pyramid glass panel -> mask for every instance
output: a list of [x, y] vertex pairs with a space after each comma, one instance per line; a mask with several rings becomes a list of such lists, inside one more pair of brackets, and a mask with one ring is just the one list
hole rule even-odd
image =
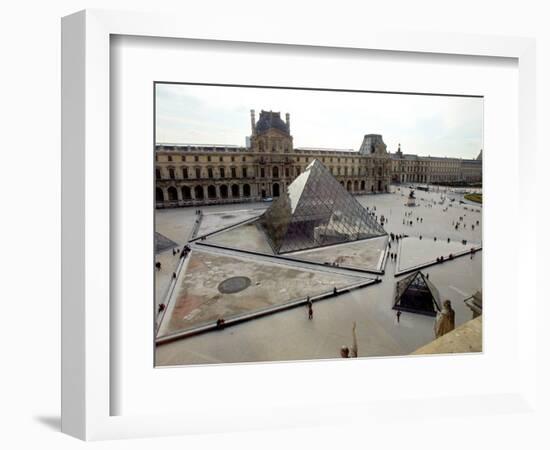
[[418, 271], [397, 282], [396, 287], [396, 292], [395, 303], [393, 309], [433, 316], [440, 310], [440, 300], [439, 293], [437, 289], [422, 272]]
[[318, 160], [314, 160], [288, 187], [287, 192], [280, 196], [264, 214], [260, 220], [260, 224], [266, 235], [275, 253], [284, 253], [380, 236], [386, 234], [383, 228], [375, 219], [332, 175]]

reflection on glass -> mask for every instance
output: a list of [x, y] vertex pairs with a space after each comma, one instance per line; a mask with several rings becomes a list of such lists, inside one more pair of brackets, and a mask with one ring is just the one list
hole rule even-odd
[[383, 228], [355, 198], [343, 188], [320, 161], [314, 160], [294, 181], [288, 188], [286, 193], [280, 196], [264, 214], [260, 222], [275, 253], [284, 253], [373, 237], [386, 234]]

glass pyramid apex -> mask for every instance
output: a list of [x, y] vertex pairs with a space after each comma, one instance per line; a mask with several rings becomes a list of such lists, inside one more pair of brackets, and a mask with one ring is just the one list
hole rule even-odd
[[319, 160], [314, 160], [288, 187], [285, 193], [281, 195], [261, 217], [260, 223], [274, 252], [278, 254], [342, 243], [379, 236], [387, 234], [383, 228], [367, 210], [335, 179], [327, 168]]

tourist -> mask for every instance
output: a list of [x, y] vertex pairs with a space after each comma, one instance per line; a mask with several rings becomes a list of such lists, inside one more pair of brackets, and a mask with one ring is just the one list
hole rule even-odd
[[333, 295], [337, 295], [337, 289], [335, 286], [333, 289]]
[[162, 303], [158, 305], [158, 311], [159, 313], [165, 310], [165, 305], [166, 304]]
[[161, 264], [160, 262], [156, 262], [155, 265], [156, 268], [159, 272], [161, 269]]
[[176, 273], [174, 272], [173, 271], [172, 278], [173, 279], [175, 280], [177, 277]]
[[223, 329], [225, 325], [225, 320], [221, 317], [217, 319], [216, 323], [216, 327], [219, 329]]
[[396, 314], [397, 321], [398, 325], [400, 322], [401, 311], [399, 309]]
[[313, 312], [312, 305], [311, 301], [309, 301], [308, 306], [308, 319], [311, 320], [313, 319]]
[[173, 257], [176, 253], [176, 250], [174, 249], [172, 249]]

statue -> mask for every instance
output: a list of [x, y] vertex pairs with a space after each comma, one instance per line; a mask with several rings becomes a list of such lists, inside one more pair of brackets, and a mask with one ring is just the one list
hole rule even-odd
[[357, 358], [358, 356], [357, 336], [356, 335], [356, 323], [354, 320], [352, 330], [353, 343], [351, 347], [351, 349], [347, 346], [342, 346], [340, 352], [342, 358]]
[[455, 312], [452, 308], [450, 300], [446, 300], [443, 304], [443, 309], [437, 314], [434, 326], [435, 337], [438, 338], [451, 331], [455, 328]]
[[412, 207], [416, 206], [415, 199], [414, 191], [415, 190], [411, 189], [407, 200], [406, 206]]

